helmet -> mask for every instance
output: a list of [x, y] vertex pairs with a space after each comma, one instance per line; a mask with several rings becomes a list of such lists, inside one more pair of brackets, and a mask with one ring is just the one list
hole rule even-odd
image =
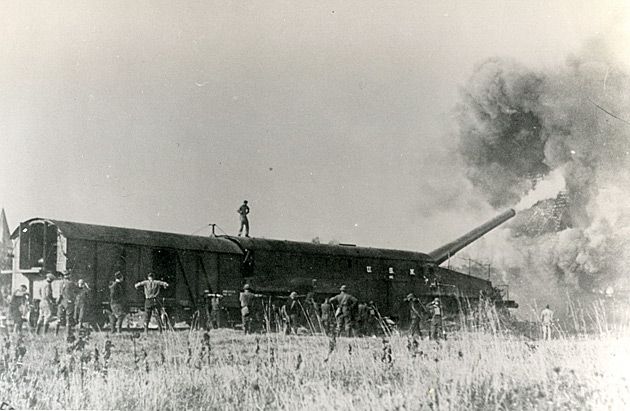
[[414, 298], [415, 297], [413, 293], [411, 293], [407, 295], [406, 300], [410, 300]]
[[114, 278], [118, 280], [122, 280], [123, 278], [122, 272], [118, 271], [114, 273]]
[[346, 285], [342, 285], [340, 288], [340, 291], [346, 291], [347, 288]]
[[51, 273], [46, 273], [45, 278], [48, 280], [53, 281], [55, 278], [55, 276]]
[[249, 290], [251, 288], [249, 284], [245, 284], [243, 287], [244, 290]]
[[294, 291], [290, 293], [289, 297], [293, 299], [296, 298], [297, 298], [298, 295], [297, 292]]

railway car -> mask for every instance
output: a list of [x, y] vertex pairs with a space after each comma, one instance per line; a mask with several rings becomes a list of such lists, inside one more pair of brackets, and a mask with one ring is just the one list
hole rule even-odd
[[174, 321], [188, 320], [205, 305], [205, 294], [223, 293], [228, 323], [237, 323], [239, 319], [239, 293], [245, 283], [249, 283], [255, 292], [269, 297], [269, 301], [284, 297], [292, 291], [313, 296], [318, 302], [337, 293], [341, 284], [345, 284], [360, 301], [374, 301], [383, 316], [398, 317], [404, 297], [411, 291], [420, 297], [442, 296], [446, 301], [464, 298], [476, 301], [482, 295], [495, 297], [500, 304], [515, 305], [499, 299], [491, 282], [441, 267], [449, 257], [514, 215], [514, 210], [509, 210], [454, 241], [429, 253], [362, 247], [347, 244], [331, 245], [257, 238], [246, 238], [230, 236], [195, 236], [79, 223], [42, 218], [34, 218], [21, 223], [12, 234], [13, 248], [12, 288], [25, 283], [36, 298], [47, 272], [58, 273], [69, 271], [74, 280], [82, 278], [94, 289], [93, 312], [95, 321], [103, 321], [105, 317], [101, 315], [109, 299], [109, 286], [116, 271], [123, 273], [131, 308], [142, 309], [144, 295], [133, 286], [150, 272], [172, 285], [161, 293], [164, 307]]

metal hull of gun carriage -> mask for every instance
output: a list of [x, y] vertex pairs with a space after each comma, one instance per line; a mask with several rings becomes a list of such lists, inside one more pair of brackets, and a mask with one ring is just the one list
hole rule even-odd
[[11, 236], [14, 243], [13, 285], [26, 284], [33, 295], [37, 296], [37, 290], [43, 283], [45, 273], [69, 270], [73, 279], [84, 278], [95, 291], [92, 307], [93, 318], [98, 318], [109, 301], [108, 286], [117, 270], [123, 273], [131, 308], [141, 308], [144, 296], [132, 286], [150, 271], [172, 285], [162, 293], [165, 308], [175, 317], [186, 319], [205, 305], [204, 293], [220, 293], [225, 296], [223, 304], [229, 314], [227, 320], [238, 322], [238, 295], [243, 284], [249, 283], [257, 293], [267, 295], [269, 303], [294, 291], [301, 294], [312, 293], [317, 302], [337, 293], [340, 285], [345, 284], [360, 301], [376, 303], [382, 315], [398, 317], [404, 297], [411, 292], [420, 297], [440, 296], [476, 300], [482, 295], [492, 296], [494, 291], [491, 282], [440, 267], [439, 263], [445, 260], [443, 253], [452, 254], [512, 216], [513, 210], [510, 215], [505, 213], [457, 240], [428, 254], [406, 251], [339, 245], [329, 245], [277, 240], [223, 236], [203, 237], [78, 223], [38, 218], [21, 223]]

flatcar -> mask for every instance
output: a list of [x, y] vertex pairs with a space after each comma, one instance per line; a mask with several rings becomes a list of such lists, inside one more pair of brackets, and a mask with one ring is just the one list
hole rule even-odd
[[21, 223], [12, 234], [13, 248], [12, 288], [25, 283], [36, 298], [47, 272], [58, 273], [69, 271], [74, 281], [82, 277], [94, 290], [93, 311], [99, 322], [101, 309], [109, 300], [109, 286], [117, 270], [123, 274], [131, 308], [142, 309], [144, 295], [133, 286], [150, 272], [172, 285], [160, 293], [165, 309], [174, 320], [188, 320], [203, 307], [207, 293], [224, 294], [223, 305], [234, 324], [240, 319], [238, 294], [245, 283], [249, 283], [255, 292], [273, 298], [280, 298], [294, 291], [303, 294], [310, 293], [318, 302], [337, 293], [342, 284], [347, 285], [351, 293], [364, 302], [373, 301], [383, 316], [398, 317], [404, 297], [411, 292], [422, 298], [441, 296], [445, 301], [459, 299], [477, 300], [483, 295], [495, 298], [497, 303], [514, 306], [514, 302], [500, 300], [491, 282], [439, 266], [452, 255], [513, 216], [514, 210], [509, 210], [455, 240], [429, 253], [362, 247], [343, 244], [335, 245], [230, 236], [197, 236], [88, 224], [35, 217]]

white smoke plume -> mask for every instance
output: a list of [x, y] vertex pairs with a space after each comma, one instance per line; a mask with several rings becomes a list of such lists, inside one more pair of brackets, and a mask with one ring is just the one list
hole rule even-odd
[[526, 297], [537, 296], [543, 299], [596, 292], [612, 287], [619, 292], [630, 289], [628, 268], [630, 264], [630, 125], [623, 120], [630, 119], [630, 75], [627, 69], [617, 64], [602, 42], [593, 41], [578, 54], [567, 58], [566, 65], [553, 71], [532, 70], [514, 61], [494, 58], [479, 65], [461, 92], [462, 98], [457, 108], [459, 151], [465, 165], [468, 178], [492, 206], [499, 208], [509, 206], [524, 210], [543, 198], [554, 198], [560, 190], [567, 192], [570, 226], [560, 231], [547, 230], [534, 237], [519, 235], [520, 226], [529, 222], [516, 220], [504, 238], [512, 248], [504, 262], [504, 269], [519, 294]]

